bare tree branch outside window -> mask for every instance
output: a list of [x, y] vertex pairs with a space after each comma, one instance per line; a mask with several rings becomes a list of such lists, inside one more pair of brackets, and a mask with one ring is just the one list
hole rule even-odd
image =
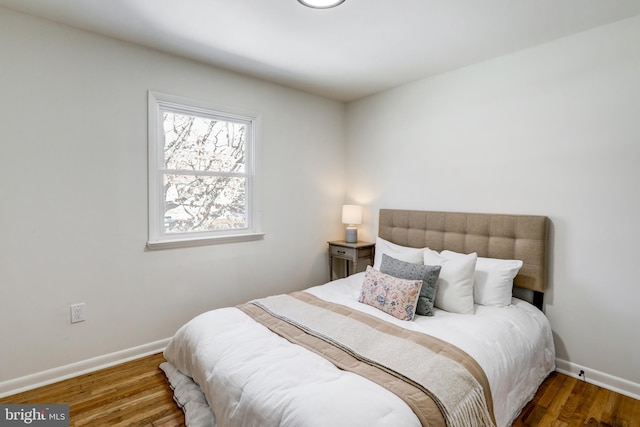
[[240, 229], [247, 227], [247, 215], [246, 143], [247, 124], [243, 123], [169, 112], [164, 112], [164, 196], [164, 233], [183, 233], [205, 231]]

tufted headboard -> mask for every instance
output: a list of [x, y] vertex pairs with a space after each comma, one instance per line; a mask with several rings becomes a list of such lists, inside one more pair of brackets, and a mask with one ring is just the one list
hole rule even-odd
[[514, 280], [515, 286], [533, 291], [533, 304], [542, 309], [543, 296], [547, 282], [547, 247], [549, 220], [546, 216], [513, 215], [403, 210], [381, 209], [379, 215], [379, 237], [402, 246], [415, 247], [428, 247], [436, 251], [447, 250], [463, 253], [476, 252], [480, 257], [523, 260], [523, 266]]

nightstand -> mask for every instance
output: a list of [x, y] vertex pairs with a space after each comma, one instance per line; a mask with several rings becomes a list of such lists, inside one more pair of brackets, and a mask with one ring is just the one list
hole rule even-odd
[[[334, 258], [345, 260], [345, 277], [356, 272], [357, 270], [358, 261], [364, 258], [368, 258], [371, 266], [374, 263], [375, 243], [359, 241], [355, 243], [348, 243], [343, 240], [341, 241], [329, 241], [329, 279], [333, 281], [333, 262]], [[350, 268], [352, 266], [352, 271]]]

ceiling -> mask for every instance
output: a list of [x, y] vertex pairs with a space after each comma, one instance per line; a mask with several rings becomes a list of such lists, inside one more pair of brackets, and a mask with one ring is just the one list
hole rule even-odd
[[348, 0], [334, 9], [310, 9], [293, 0], [0, 0], [1, 6], [39, 16], [71, 26], [146, 46], [341, 101], [351, 101], [389, 88], [550, 41], [565, 36], [640, 14], [640, 0]]

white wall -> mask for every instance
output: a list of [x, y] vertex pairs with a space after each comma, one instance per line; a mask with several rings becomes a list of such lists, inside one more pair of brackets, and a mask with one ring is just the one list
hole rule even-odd
[[546, 296], [546, 312], [553, 327], [559, 364], [566, 369], [586, 368], [587, 375], [640, 396], [640, 288], [636, 271], [640, 235], [640, 16], [511, 55], [422, 80], [347, 105], [348, 172], [347, 191], [349, 199], [366, 204], [369, 218], [363, 237], [374, 238], [377, 228], [377, 209], [394, 208], [548, 215], [552, 222], [552, 264], [550, 288]]
[[[35, 373], [34, 381], [45, 378], [38, 373], [67, 365], [141, 346], [170, 337], [186, 320], [208, 309], [240, 303], [251, 298], [298, 289], [327, 281], [326, 241], [341, 237], [340, 210], [344, 197], [344, 105], [193, 62], [0, 9], [0, 119], [2, 123], [0, 181], [0, 383], [26, 385], [9, 381]], [[146, 252], [147, 225], [147, 90], [154, 90], [262, 113], [261, 166], [262, 225], [267, 237], [261, 241]], [[69, 305], [85, 302], [87, 322], [70, 325]]]

